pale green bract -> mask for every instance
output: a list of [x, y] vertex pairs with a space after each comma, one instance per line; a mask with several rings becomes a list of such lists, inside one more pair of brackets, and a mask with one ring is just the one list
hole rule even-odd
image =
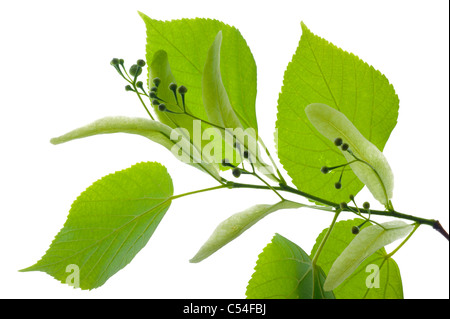
[[351, 275], [354, 271], [367, 257], [371, 255], [379, 249], [407, 235], [413, 230], [414, 226], [401, 221], [397, 220], [379, 224], [381, 225], [374, 225], [364, 228], [360, 232], [350, 243], [333, 264], [327, 276], [327, 278], [324, 284], [324, 289], [330, 291], [339, 286], [347, 277]]
[[[399, 268], [396, 262], [391, 256], [387, 254], [385, 248], [383, 247], [368, 257], [337, 287], [332, 291], [337, 299], [403, 299], [403, 289], [401, 276]], [[355, 226], [360, 226], [361, 230], [372, 225], [369, 221], [363, 224], [364, 220], [360, 218], [349, 220], [345, 220], [335, 223], [326, 243], [323, 247], [317, 260], [317, 264], [321, 267], [325, 274], [328, 274], [333, 264], [336, 260], [355, 237], [351, 230]], [[310, 256], [315, 256], [324, 238], [330, 229], [326, 228], [320, 233], [312, 250]], [[377, 286], [370, 286], [372, 278], [376, 279]]]
[[173, 129], [162, 123], [155, 121], [142, 118], [132, 118], [121, 116], [115, 117], [106, 117], [93, 122], [87, 125], [71, 131], [61, 136], [51, 139], [51, 144], [59, 144], [78, 139], [101, 134], [122, 133], [126, 133], [140, 135], [149, 139], [163, 146], [173, 153], [175, 157], [183, 162], [191, 165], [209, 174], [219, 181], [221, 181], [217, 166], [210, 162], [205, 162], [205, 158], [200, 156], [198, 152], [179, 130]]
[[208, 51], [203, 73], [202, 82], [202, 94], [204, 107], [210, 122], [223, 128], [225, 130], [218, 129], [225, 141], [229, 145], [233, 145], [235, 140], [247, 150], [250, 155], [249, 159], [253, 162], [256, 168], [272, 180], [277, 181], [277, 178], [274, 176], [272, 168], [263, 161], [260, 154], [258, 145], [256, 128], [248, 128], [244, 129], [231, 104], [226, 90], [222, 81], [220, 62], [222, 38], [222, 31], [217, 33], [214, 41]]
[[383, 154], [378, 148], [365, 138], [353, 124], [344, 114], [333, 108], [327, 105], [318, 103], [308, 105], [305, 109], [306, 115], [315, 128], [323, 135], [331, 141], [333, 141], [337, 138], [342, 138], [344, 143], [348, 144], [353, 156], [348, 151], [341, 151], [348, 162], [354, 161], [355, 157], [367, 163], [358, 161], [349, 165], [355, 174], [368, 188], [376, 199], [387, 207], [393, 195], [394, 179], [393, 174], [388, 162]]
[[230, 129], [243, 128], [230, 103], [227, 92], [223, 84], [220, 69], [220, 51], [222, 40], [222, 32], [220, 31], [216, 37], [208, 52], [203, 72], [202, 83], [202, 90], [203, 104], [208, 117], [209, 121], [216, 125]]
[[253, 206], [246, 210], [235, 214], [231, 216], [219, 224], [209, 238], [196, 254], [189, 262], [195, 263], [200, 262], [236, 238], [260, 220], [269, 214], [278, 210], [285, 209], [292, 209], [302, 207], [306, 205], [286, 200], [271, 205], [269, 204], [262, 204]]
[[[233, 148], [222, 141], [220, 134], [217, 134], [212, 141], [204, 137], [204, 133], [210, 126], [184, 113], [184, 110], [181, 104], [180, 95], [176, 100], [173, 92], [168, 88], [171, 83], [178, 84], [171, 70], [167, 53], [163, 50], [158, 50], [153, 56], [152, 61], [149, 61], [149, 77], [151, 81], [156, 78], [159, 78], [161, 82], [158, 87], [157, 94], [159, 98], [163, 100], [167, 108], [174, 113], [160, 111], [157, 105], [154, 105], [154, 110], [157, 116], [160, 121], [181, 133], [193, 146], [194, 152], [201, 154], [202, 161], [210, 163], [217, 171], [219, 168], [219, 164], [223, 158], [225, 153], [233, 154], [232, 158], [238, 157]], [[189, 89], [187, 96], [187, 100], [186, 110], [191, 112], [191, 93]], [[204, 146], [213, 146], [216, 152], [210, 154]]]

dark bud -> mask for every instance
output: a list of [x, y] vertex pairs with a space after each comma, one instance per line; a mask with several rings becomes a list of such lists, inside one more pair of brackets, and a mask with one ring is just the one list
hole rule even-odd
[[248, 150], [244, 150], [243, 154], [244, 158], [248, 159], [249, 158], [249, 154]]
[[182, 84], [178, 89], [178, 93], [182, 95], [185, 94], [186, 94], [187, 90], [188, 89], [184, 86]]
[[150, 91], [152, 92], [156, 92], [157, 91], [157, 87], [156, 86], [152, 86], [154, 87], [151, 87]]
[[129, 71], [131, 76], [135, 77], [139, 76], [142, 72], [142, 68], [136, 64], [135, 64], [131, 66]]
[[343, 142], [342, 138], [339, 137], [334, 140], [334, 144], [337, 146], [341, 146], [343, 143]]
[[341, 148], [343, 151], [347, 151], [349, 147], [350, 146], [346, 143], [343, 143], [341, 147]]
[[353, 226], [352, 229], [352, 234], [357, 235], [358, 234], [360, 230], [358, 226]]
[[159, 111], [163, 112], [167, 110], [166, 106], [164, 106], [166, 105], [162, 103], [158, 105], [158, 107]]
[[370, 209], [370, 203], [368, 202], [364, 202], [363, 204], [363, 208], [367, 210]]
[[223, 166], [229, 166], [230, 164], [228, 160], [228, 159], [225, 158], [221, 160], [223, 161], [221, 162]]
[[124, 64], [124, 59], [119, 59], [119, 64], [123, 66]]
[[143, 82], [141, 81], [137, 81], [136, 86], [137, 87], [143, 90]]
[[176, 92], [177, 86], [177, 84], [175, 83], [170, 83], [169, 88], [171, 90], [175, 92]]
[[354, 199], [354, 195], [350, 194], [349, 197], [349, 198], [352, 202]]
[[159, 105], [160, 103], [158, 100], [154, 99], [152, 101], [153, 106], [154, 105]]
[[237, 178], [240, 177], [241, 173], [241, 170], [239, 168], [235, 167], [236, 168], [233, 168], [232, 172], [233, 176]]
[[157, 77], [153, 79], [153, 84], [154, 82], [155, 87], [158, 87], [161, 82], [160, 78]]
[[141, 67], [144, 67], [146, 63], [144, 60], [140, 59], [138, 60], [137, 61], [137, 65]]
[[342, 185], [340, 182], [336, 182], [335, 184], [335, 188], [337, 189], [341, 189]]
[[149, 95], [149, 97], [153, 99], [157, 98], [157, 96], [155, 92], [150, 92]]
[[346, 209], [348, 207], [347, 204], [348, 203], [342, 202], [341, 202], [339, 206], [340, 206], [340, 209]]
[[125, 88], [126, 91], [133, 91], [133, 89], [130, 85], [126, 85]]
[[111, 65], [116, 66], [120, 63], [120, 60], [116, 58], [113, 58], [110, 63]]
[[329, 172], [329, 168], [325, 166], [324, 165], [321, 169], [321, 171], [323, 174], [327, 174]]

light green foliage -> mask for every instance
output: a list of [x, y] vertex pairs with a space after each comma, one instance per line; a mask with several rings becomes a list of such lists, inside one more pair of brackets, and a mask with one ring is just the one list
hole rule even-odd
[[260, 220], [269, 214], [278, 210], [285, 209], [291, 209], [305, 206], [295, 202], [285, 200], [272, 205], [266, 204], [255, 205], [244, 211], [234, 214], [219, 224], [209, 238], [196, 254], [189, 262], [197, 263], [208, 257], [221, 248], [236, 238]]
[[[337, 299], [399, 299], [403, 298], [403, 291], [402, 282], [399, 269], [394, 259], [388, 256], [383, 246], [375, 245], [375, 241], [362, 243], [360, 246], [364, 252], [355, 252], [354, 257], [358, 259], [356, 267], [355, 263], [348, 261], [354, 269], [346, 279], [341, 282], [338, 286], [334, 285], [333, 291]], [[370, 226], [371, 224], [367, 223], [361, 228], [361, 232], [357, 235], [352, 234], [351, 230], [353, 226], [361, 225], [363, 221], [362, 219], [349, 220], [341, 221], [335, 224], [329, 238], [320, 254], [317, 262], [322, 268], [327, 275], [327, 282], [333, 264], [343, 255], [343, 258], [348, 258], [343, 253], [352, 242], [362, 235], [365, 237], [364, 232], [368, 231], [380, 229], [380, 226]], [[367, 281], [370, 276], [375, 274], [377, 267], [379, 270], [379, 287], [368, 288]], [[324, 236], [328, 229], [325, 229], [317, 238], [314, 247], [311, 252], [312, 257], [315, 254]], [[361, 260], [363, 255], [366, 255], [365, 259]], [[372, 238], [378, 241], [381, 238]], [[408, 225], [406, 229], [410, 230]]]
[[115, 117], [107, 117], [100, 119], [80, 128], [71, 131], [61, 136], [51, 139], [52, 144], [59, 144], [78, 139], [101, 134], [122, 133], [134, 134], [143, 136], [163, 146], [173, 153], [178, 159], [199, 169], [208, 173], [219, 181], [221, 180], [217, 167], [213, 161], [205, 161], [209, 158], [201, 158], [199, 152], [191, 145], [190, 141], [183, 137], [182, 131], [173, 129], [162, 123], [155, 121], [142, 118], [133, 118], [119, 116]]
[[276, 234], [273, 238], [271, 243], [267, 245], [259, 256], [254, 272], [247, 287], [246, 296], [250, 299], [334, 299], [333, 293], [324, 291], [322, 287], [325, 280], [325, 275], [320, 267], [312, 265], [311, 259], [299, 246], [280, 235]]
[[[173, 199], [223, 188], [247, 188], [273, 190], [283, 200], [275, 204], [259, 204], [231, 216], [220, 223], [190, 262], [197, 263], [208, 257], [240, 235], [270, 213], [283, 209], [306, 207], [335, 212], [332, 231], [324, 230], [318, 237], [310, 257], [299, 246], [277, 233], [260, 254], [246, 292], [247, 298], [329, 299], [340, 298], [403, 298], [402, 282], [397, 264], [385, 251], [384, 246], [410, 233], [414, 227], [399, 220], [377, 225], [365, 224], [358, 235], [352, 235], [352, 227], [363, 223], [361, 219], [335, 223], [341, 209], [347, 211], [352, 209], [341, 202], [349, 202], [349, 194], [357, 195], [365, 183], [376, 199], [388, 207], [389, 212], [372, 210], [372, 215], [388, 215], [436, 225], [433, 220], [427, 220], [389, 210], [393, 189], [393, 175], [382, 151], [397, 121], [399, 100], [386, 77], [354, 55], [346, 52], [312, 33], [302, 24], [303, 33], [296, 52], [285, 73], [283, 85], [279, 98], [275, 137], [279, 158], [297, 189], [290, 187], [277, 169], [278, 178], [259, 156], [259, 148], [249, 144], [258, 140], [255, 105], [256, 97], [256, 67], [253, 56], [244, 39], [237, 29], [219, 21], [207, 19], [190, 19], [159, 21], [140, 13], [147, 30], [146, 58], [148, 67], [149, 88], [154, 86], [153, 79], [160, 78], [159, 87], [147, 95], [142, 84], [122, 74], [123, 60], [115, 58], [110, 63], [128, 83], [126, 91], [135, 91], [152, 119], [142, 97], [158, 98], [166, 107], [152, 106], [159, 121], [122, 117], [107, 117], [51, 140], [54, 145], [99, 134], [126, 133], [144, 136], [168, 149], [181, 160], [211, 175], [220, 184], [174, 196], [171, 178], [164, 167], [157, 163], [139, 163], [127, 169], [106, 176], [91, 185], [73, 203], [66, 222], [40, 261], [21, 271], [44, 271], [60, 281], [85, 289], [97, 288], [129, 263], [146, 244], [168, 209]], [[248, 184], [225, 181], [218, 172], [231, 167], [236, 178], [243, 174], [263, 184]], [[255, 134], [245, 137], [236, 135], [238, 151], [231, 149], [234, 143], [226, 138], [225, 128], [253, 129]], [[310, 206], [283, 199], [281, 194], [298, 195], [326, 206]], [[321, 173], [321, 166], [332, 167], [341, 165], [345, 166], [341, 190], [333, 188], [341, 170]], [[168, 88], [171, 83], [186, 87], [185, 103]], [[348, 144], [353, 155], [338, 148], [333, 142], [338, 136]], [[232, 166], [241, 162], [240, 152], [251, 162], [251, 169]], [[221, 152], [211, 154], [211, 145], [222, 145]], [[259, 176], [256, 169], [272, 179], [271, 184]], [[371, 166], [359, 162], [345, 165], [355, 157]], [[219, 136], [204, 136], [212, 128]], [[379, 287], [369, 287], [370, 277]], [[270, 158], [269, 152], [260, 140], [260, 145]]]
[[352, 54], [346, 52], [312, 33], [303, 23], [302, 34], [297, 50], [287, 68], [278, 102], [278, 110], [276, 127], [278, 131], [277, 145], [280, 161], [297, 187], [303, 191], [334, 202], [347, 202], [349, 194], [357, 194], [364, 186], [350, 169], [344, 173], [341, 190], [336, 190], [333, 186], [339, 177], [339, 171], [324, 175], [319, 171], [322, 166], [333, 166], [341, 164], [346, 161], [341, 152], [332, 142], [317, 132], [306, 116], [305, 111], [306, 106], [313, 103], [324, 103], [341, 112], [349, 119], [364, 137], [382, 151], [389, 136], [396, 124], [398, 113], [398, 98], [385, 76]]
[[379, 151], [377, 147], [367, 140], [349, 120], [344, 114], [324, 104], [315, 103], [307, 106], [305, 110], [307, 116], [310, 121], [317, 130], [319, 132], [331, 141], [334, 142], [336, 138], [342, 138], [345, 144], [347, 143], [352, 154], [347, 151], [341, 151], [348, 162], [354, 161], [355, 157], [360, 160], [349, 165], [355, 174], [368, 188], [376, 199], [386, 206], [388, 205], [393, 193], [394, 179], [392, 171], [383, 153]]
[[164, 166], [157, 163], [147, 162], [137, 164], [127, 169], [106, 176], [92, 184], [73, 203], [65, 225], [56, 236], [47, 252], [37, 263], [22, 271], [42, 271], [49, 274], [61, 282], [65, 282], [69, 274], [66, 269], [71, 265], [79, 270], [79, 287], [83, 289], [92, 289], [101, 286], [112, 276], [129, 263], [148, 241], [171, 204], [171, 197], [173, 193], [172, 181]]
[[207, 115], [203, 105], [202, 92], [201, 86], [204, 67], [209, 49], [219, 31], [222, 31], [223, 39], [220, 57], [221, 73], [223, 84], [226, 89], [230, 103], [244, 128], [252, 128], [257, 130], [257, 124], [255, 107], [256, 95], [256, 65], [252, 54], [245, 40], [237, 29], [217, 20], [205, 19], [186, 19], [166, 21], [161, 21], [150, 18], [141, 12], [140, 14], [145, 23], [147, 31], [147, 38], [146, 55], [147, 61], [152, 61], [155, 53], [160, 50], [167, 52], [174, 75], [179, 85], [185, 85], [189, 90], [189, 106], [193, 114], [203, 119], [207, 119]]

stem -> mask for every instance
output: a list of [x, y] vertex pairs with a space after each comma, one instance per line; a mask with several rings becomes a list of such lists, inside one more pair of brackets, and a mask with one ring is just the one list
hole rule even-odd
[[334, 226], [341, 211], [341, 209], [337, 209], [339, 210], [336, 210], [334, 217], [330, 226], [329, 227], [327, 232], [314, 256], [312, 260], [312, 265], [315, 266], [319, 256], [323, 248], [331, 233]]
[[385, 256], [385, 259], [387, 259], [391, 257], [407, 242], [411, 237], [420, 225], [419, 223], [416, 223], [414, 228], [411, 232], [402, 242], [399, 246], [390, 253]]
[[254, 172], [251, 174], [253, 175], [258, 178], [258, 179], [269, 187], [272, 191], [276, 193], [276, 195], [278, 195], [281, 199], [282, 200], [284, 201], [285, 199], [270, 185], [263, 179], [257, 174]]
[[147, 107], [143, 101], [136, 87], [135, 82], [132, 83], [134, 89], [137, 94], [138, 97], [140, 101], [144, 107], [146, 111], [152, 120], [154, 120], [153, 116], [152, 116]]
[[198, 190], [184, 193], [177, 195], [172, 196], [171, 199], [171, 200], [184, 197], [187, 196], [204, 192], [220, 189], [226, 188], [229, 186], [225, 185], [220, 185], [218, 186], [212, 187]]
[[271, 162], [275, 169], [279, 177], [281, 183], [285, 185], [287, 184], [281, 173], [278, 168], [269, 151], [263, 142], [264, 141], [260, 138], [262, 137], [258, 137], [258, 140], [261, 145], [264, 149]]
[[[362, 213], [382, 216], [386, 216], [403, 219], [410, 220], [420, 224], [424, 224], [432, 227], [440, 233], [449, 241], [449, 235], [437, 220], [423, 218], [411, 215], [405, 214], [395, 211], [382, 211], [370, 209], [371, 210], [360, 209], [361, 214]], [[278, 187], [273, 187], [273, 189], [284, 191], [294, 194], [296, 194], [316, 202], [339, 209], [340, 205], [337, 203], [332, 202], [298, 190], [294, 188], [287, 186], [283, 185]], [[262, 185], [242, 184], [238, 183], [229, 184], [231, 188], [240, 188], [263, 189], [270, 190], [270, 188], [266, 186]], [[344, 211], [352, 212], [357, 208], [349, 206], [341, 211]]]

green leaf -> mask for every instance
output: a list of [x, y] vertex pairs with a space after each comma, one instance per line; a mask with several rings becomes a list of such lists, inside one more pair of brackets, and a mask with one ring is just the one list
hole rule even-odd
[[220, 69], [220, 52], [222, 40], [222, 33], [220, 30], [209, 50], [203, 72], [202, 85], [202, 93], [204, 106], [210, 122], [216, 125], [229, 129], [240, 128], [242, 127], [240, 122], [231, 106], [227, 92], [223, 84]]
[[217, 167], [212, 160], [206, 157], [201, 157], [199, 152], [193, 146], [190, 141], [185, 138], [182, 130], [173, 129], [166, 125], [157, 121], [150, 120], [142, 118], [133, 118], [118, 116], [116, 117], [106, 117], [93, 122], [87, 125], [71, 131], [61, 136], [51, 139], [52, 144], [59, 144], [78, 139], [101, 134], [122, 133], [134, 134], [143, 136], [163, 146], [173, 153], [178, 159], [185, 163], [189, 164], [209, 174], [219, 181], [221, 180]]
[[394, 180], [392, 171], [383, 153], [379, 151], [377, 147], [367, 140], [349, 120], [344, 114], [324, 104], [314, 103], [307, 106], [305, 110], [308, 118], [317, 131], [333, 142], [338, 138], [341, 138], [345, 144], [349, 145], [349, 150], [340, 150], [350, 165], [350, 167], [355, 174], [368, 188], [376, 199], [387, 207], [393, 195]]
[[68, 283], [71, 274], [66, 269], [76, 269], [79, 276], [77, 283], [81, 289], [92, 289], [101, 286], [112, 276], [127, 265], [146, 244], [171, 204], [171, 198], [173, 194], [172, 180], [164, 167], [158, 163], [147, 162], [137, 164], [127, 169], [106, 176], [92, 184], [73, 203], [64, 226], [56, 236], [47, 252], [36, 264], [21, 271], [42, 271], [47, 273], [63, 283]]
[[310, 258], [299, 246], [280, 235], [276, 234], [273, 238], [271, 243], [267, 245], [259, 256], [256, 267], [247, 287], [246, 296], [250, 299], [334, 299], [333, 293], [324, 291], [322, 287], [325, 280], [325, 273], [317, 266], [313, 266]]
[[262, 204], [253, 206], [248, 209], [233, 215], [220, 223], [205, 243], [190, 261], [190, 262], [195, 263], [202, 261], [227, 244], [236, 238], [267, 215], [281, 209], [290, 209], [302, 207], [306, 205], [286, 200], [271, 205], [267, 204]]
[[305, 112], [306, 106], [313, 103], [324, 103], [343, 113], [354, 125], [364, 137], [382, 151], [397, 121], [399, 101], [392, 86], [384, 75], [352, 54], [344, 51], [314, 34], [302, 23], [302, 35], [297, 49], [285, 72], [283, 86], [278, 100], [277, 129], [277, 146], [280, 161], [298, 189], [333, 202], [348, 202], [350, 194], [356, 195], [362, 188], [363, 184], [350, 169], [346, 170], [343, 177], [341, 190], [335, 190], [334, 185], [339, 179], [340, 171], [324, 175], [319, 171], [322, 166], [334, 166], [347, 162], [342, 154], [334, 144], [316, 130], [307, 118]]
[[[394, 259], [388, 256], [383, 246], [377, 250], [366, 258], [339, 286], [333, 289], [336, 298], [341, 299], [403, 299], [403, 291], [402, 282], [399, 269]], [[332, 266], [338, 258], [353, 240], [360, 235], [355, 236], [351, 231], [352, 227], [361, 225], [363, 221], [362, 219], [349, 220], [341, 221], [335, 224], [329, 238], [322, 250], [317, 261], [327, 275], [328, 275]], [[311, 252], [311, 256], [314, 256], [328, 229], [324, 229], [321, 234], [317, 237], [316, 242]], [[378, 272], [378, 286], [371, 287], [367, 282]], [[361, 232], [371, 224], [367, 222], [362, 228]]]
[[146, 57], [149, 64], [153, 59], [153, 55], [160, 50], [166, 51], [171, 60], [171, 64], [174, 75], [180, 85], [185, 85], [188, 89], [190, 110], [197, 116], [203, 119], [207, 119], [206, 113], [203, 104], [201, 87], [203, 72], [209, 49], [219, 31], [223, 33], [223, 40], [221, 48], [221, 73], [223, 84], [226, 89], [230, 103], [244, 128], [252, 128], [257, 132], [257, 124], [255, 107], [256, 97], [256, 65], [252, 54], [245, 40], [237, 29], [217, 20], [205, 19], [186, 19], [166, 21], [161, 21], [150, 18], [143, 13], [139, 13], [146, 25], [147, 35]]

